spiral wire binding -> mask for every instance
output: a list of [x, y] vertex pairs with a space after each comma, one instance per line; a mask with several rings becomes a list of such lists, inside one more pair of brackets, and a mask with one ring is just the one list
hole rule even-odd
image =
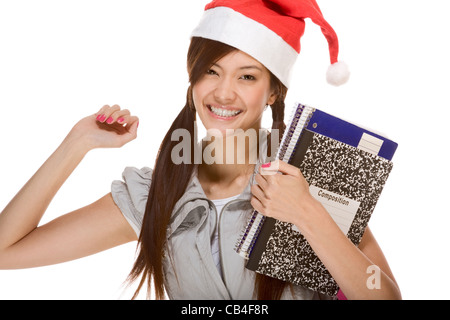
[[[294, 152], [296, 148], [297, 142], [303, 130], [308, 124], [315, 110], [314, 108], [303, 105], [299, 103], [296, 103], [291, 114], [288, 127], [285, 131], [282, 138], [282, 142], [277, 152], [276, 158], [288, 162], [291, 156]], [[235, 250], [238, 254], [246, 259], [249, 259], [251, 253], [266, 218], [266, 217], [256, 210], [254, 210], [248, 222], [246, 227], [242, 232], [235, 247]]]

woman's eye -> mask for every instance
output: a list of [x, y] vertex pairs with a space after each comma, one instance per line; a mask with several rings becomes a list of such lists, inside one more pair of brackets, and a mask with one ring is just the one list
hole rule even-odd
[[217, 75], [217, 72], [213, 71], [215, 70], [209, 69], [208, 69], [206, 73], [210, 75]]
[[241, 78], [244, 80], [255, 80], [255, 77], [251, 75], [243, 75]]

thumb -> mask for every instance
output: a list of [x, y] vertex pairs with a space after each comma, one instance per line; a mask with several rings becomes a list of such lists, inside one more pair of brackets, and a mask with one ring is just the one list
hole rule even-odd
[[133, 135], [135, 138], [137, 135], [137, 131], [139, 124], [139, 119], [138, 119], [132, 123], [129, 129], [129, 133]]
[[118, 137], [119, 145], [120, 147], [137, 138], [137, 130], [139, 123], [138, 119], [136, 117], [136, 120], [126, 125], [126, 128], [125, 126], [126, 131], [121, 134], [120, 133]]
[[275, 174], [279, 172], [286, 175], [298, 176], [301, 175], [300, 169], [296, 167], [281, 160], [276, 160], [271, 162], [261, 165], [261, 174], [267, 174], [265, 175]]

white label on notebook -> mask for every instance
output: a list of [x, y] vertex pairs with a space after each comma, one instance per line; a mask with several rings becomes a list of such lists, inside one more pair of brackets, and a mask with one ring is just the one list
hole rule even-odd
[[[353, 220], [359, 207], [360, 202], [351, 199], [340, 195], [315, 186], [311, 184], [309, 188], [312, 196], [322, 204], [339, 227], [345, 234], [347, 234]], [[293, 225], [292, 229], [299, 232], [298, 228]]]
[[377, 155], [380, 150], [382, 145], [384, 141], [380, 139], [366, 133], [363, 133], [363, 134], [359, 143], [357, 147], [363, 150], [371, 153]]

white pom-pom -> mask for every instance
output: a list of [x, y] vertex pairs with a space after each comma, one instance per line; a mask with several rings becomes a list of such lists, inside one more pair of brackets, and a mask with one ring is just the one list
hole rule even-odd
[[342, 61], [339, 61], [329, 66], [327, 71], [326, 78], [328, 83], [332, 85], [338, 86], [343, 84], [347, 82], [350, 76], [350, 72], [348, 67], [346, 63]]

